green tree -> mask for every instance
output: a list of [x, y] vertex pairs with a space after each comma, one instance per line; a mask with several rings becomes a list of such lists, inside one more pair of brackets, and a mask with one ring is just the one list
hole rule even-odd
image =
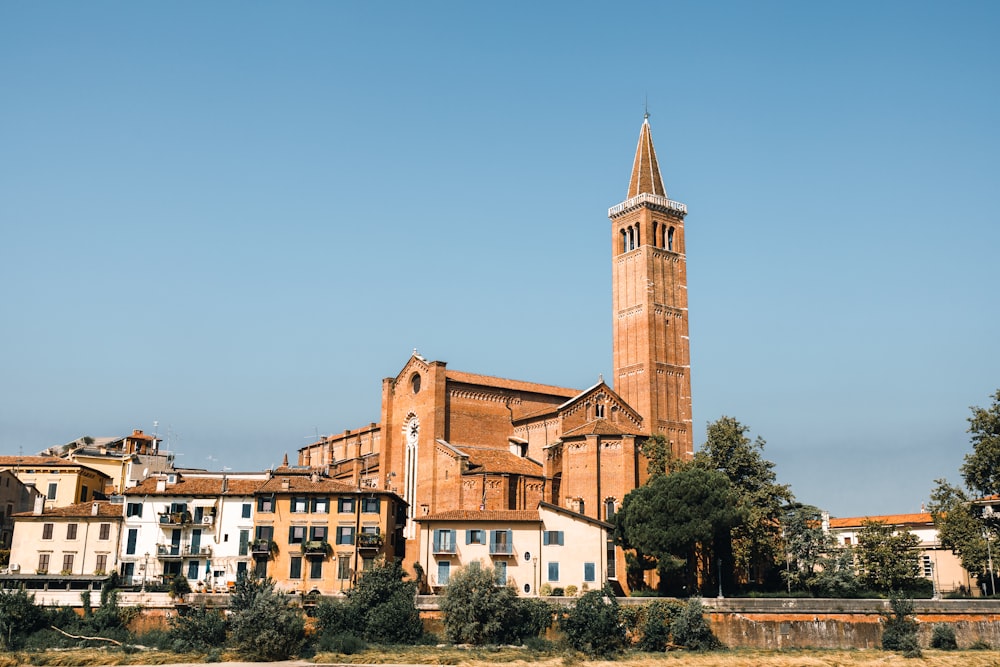
[[168, 622], [169, 630], [168, 634], [172, 642], [172, 648], [177, 652], [198, 651], [205, 651], [224, 646], [227, 638], [227, 621], [220, 611], [213, 609], [207, 609], [203, 603], [200, 606], [181, 611], [170, 618]]
[[814, 590], [822, 561], [832, 549], [834, 541], [828, 532], [822, 529], [823, 514], [820, 509], [812, 505], [794, 504], [786, 507], [781, 523], [782, 534], [784, 541], [786, 558], [785, 569], [782, 574], [789, 592], [793, 590]]
[[596, 657], [609, 657], [621, 652], [625, 648], [627, 641], [625, 626], [622, 622], [619, 605], [611, 589], [606, 586], [601, 590], [590, 591], [579, 598], [561, 620], [560, 625], [568, 644], [574, 649]]
[[670, 443], [663, 434], [655, 434], [645, 440], [642, 446], [642, 451], [647, 460], [647, 471], [650, 478], [667, 474], [671, 466], [672, 458], [672, 452]]
[[901, 651], [905, 657], [920, 657], [921, 653], [917, 639], [919, 625], [913, 616], [914, 610], [913, 602], [897, 591], [890, 594], [890, 607], [891, 611], [882, 613], [884, 620], [882, 638], [882, 646], [884, 650]]
[[512, 586], [496, 584], [496, 574], [493, 568], [483, 567], [477, 562], [452, 573], [440, 603], [444, 617], [443, 622], [447, 639], [452, 642], [476, 644], [520, 643], [528, 638], [537, 636], [552, 624], [553, 608], [542, 600], [520, 599]]
[[36, 631], [45, 627], [46, 623], [46, 616], [44, 610], [35, 603], [34, 596], [21, 589], [10, 591], [0, 590], [0, 646], [7, 650], [11, 650], [19, 648], [27, 637]]
[[962, 488], [950, 485], [945, 479], [938, 479], [936, 488], [932, 492], [929, 508], [942, 545], [948, 548], [960, 558], [963, 567], [977, 578], [980, 583], [989, 580], [988, 567], [988, 547], [985, 535], [995, 530], [982, 515], [981, 508], [974, 505], [972, 500]]
[[720, 472], [687, 465], [667, 475], [654, 477], [646, 484], [631, 491], [623, 500], [621, 508], [615, 517], [615, 540], [626, 549], [635, 549], [640, 555], [655, 558], [662, 581], [670, 571], [683, 570], [686, 589], [689, 594], [696, 590], [698, 569], [713, 565], [713, 545], [721, 539], [726, 539], [731, 528], [740, 522], [740, 514], [735, 508], [735, 498], [732, 487], [725, 475]]
[[986, 408], [971, 406], [972, 416], [968, 418], [969, 426], [968, 431], [971, 435], [973, 449], [972, 453], [966, 455], [961, 471], [968, 487], [983, 496], [994, 495], [1000, 493], [1000, 388], [992, 397], [992, 404]]
[[365, 640], [386, 643], [405, 643], [418, 639], [423, 633], [423, 627], [415, 603], [416, 583], [404, 581], [405, 574], [400, 564], [394, 561], [382, 561], [363, 574], [354, 588], [346, 593], [350, 616], [355, 620], [355, 629]]
[[886, 592], [903, 589], [912, 588], [919, 571], [916, 548], [920, 545], [920, 538], [906, 530], [897, 530], [883, 523], [871, 520], [865, 520], [858, 534], [858, 547], [856, 551], [859, 574], [863, 584], [871, 589]]
[[232, 639], [236, 648], [245, 658], [256, 661], [271, 661], [287, 659], [298, 651], [304, 641], [304, 621], [300, 610], [290, 607], [288, 596], [275, 590], [274, 582], [269, 578], [261, 579], [249, 576], [241, 576], [237, 580], [230, 602]]
[[732, 417], [723, 416], [707, 426], [707, 442], [695, 456], [695, 465], [724, 473], [731, 483], [736, 493], [736, 506], [743, 520], [732, 531], [731, 558], [725, 545], [718, 545], [727, 572], [740, 571], [743, 580], [762, 584], [767, 576], [781, 560], [781, 545], [780, 522], [783, 508], [793, 499], [788, 485], [778, 484], [773, 462], [763, 459], [764, 439], [758, 436], [754, 441], [748, 436], [749, 428]]

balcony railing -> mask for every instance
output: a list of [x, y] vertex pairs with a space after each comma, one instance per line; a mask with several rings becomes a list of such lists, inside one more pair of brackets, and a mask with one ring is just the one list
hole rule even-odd
[[159, 523], [162, 525], [187, 525], [192, 523], [192, 516], [189, 512], [185, 511], [183, 512], [165, 512], [159, 514]]
[[362, 550], [376, 550], [381, 548], [384, 544], [381, 534], [375, 534], [361, 533], [358, 537], [358, 547]]
[[491, 556], [510, 556], [514, 554], [512, 542], [499, 542], [497, 543], [490, 543], [489, 551]]
[[174, 558], [178, 559], [182, 558], [182, 550], [180, 545], [164, 544], [157, 544], [156, 549], [156, 554], [159, 559], [170, 559]]
[[272, 551], [274, 544], [271, 540], [265, 539], [256, 539], [251, 544], [251, 552], [254, 557], [269, 557]]
[[436, 541], [433, 546], [433, 550], [435, 554], [452, 554], [456, 553], [456, 543], [453, 541]]
[[189, 545], [184, 547], [184, 553], [185, 557], [211, 557], [212, 553], [212, 546], [193, 546]]
[[320, 556], [324, 557], [329, 554], [329, 544], [325, 541], [307, 541], [302, 544], [302, 552], [307, 556]]
[[643, 204], [648, 204], [654, 207], [679, 213], [683, 216], [687, 214], [687, 208], [685, 204], [670, 200], [666, 197], [649, 193], [641, 193], [636, 196], [629, 199], [609, 209], [608, 216], [612, 218], [626, 211], [637, 208]]

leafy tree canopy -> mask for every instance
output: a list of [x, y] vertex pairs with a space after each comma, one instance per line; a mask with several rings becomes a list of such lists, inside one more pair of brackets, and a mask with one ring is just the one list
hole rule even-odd
[[972, 416], [968, 418], [969, 426], [968, 431], [971, 435], [973, 452], [966, 455], [961, 471], [968, 487], [985, 496], [1000, 493], [1000, 388], [992, 397], [992, 403], [988, 408], [971, 407]]
[[865, 520], [858, 535], [858, 547], [857, 551], [858, 569], [862, 582], [874, 590], [887, 591], [911, 588], [919, 572], [916, 549], [920, 543], [920, 539], [907, 530], [896, 531], [893, 527], [877, 521]]

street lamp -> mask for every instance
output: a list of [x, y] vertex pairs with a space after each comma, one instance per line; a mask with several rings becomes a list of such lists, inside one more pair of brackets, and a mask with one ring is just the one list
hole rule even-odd
[[144, 555], [144, 563], [142, 579], [142, 585], [141, 592], [145, 593], [146, 589], [146, 583], [148, 571], [148, 564], [149, 554], [147, 551]]

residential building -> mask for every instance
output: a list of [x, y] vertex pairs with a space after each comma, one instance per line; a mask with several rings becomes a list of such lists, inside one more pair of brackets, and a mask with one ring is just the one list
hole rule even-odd
[[39, 496], [34, 510], [15, 514], [15, 527], [11, 549], [10, 570], [25, 575], [33, 574], [54, 577], [86, 577], [106, 575], [116, 569], [120, 530], [122, 522], [122, 505], [107, 501], [92, 501], [51, 508], [44, 507], [44, 499]]
[[616, 550], [612, 542], [612, 524], [541, 501], [534, 510], [490, 510], [482, 511], [454, 510], [418, 518], [420, 550], [417, 559], [426, 575], [428, 588], [434, 592], [441, 592], [454, 572], [463, 567], [493, 567], [498, 584], [513, 586], [521, 595], [537, 595], [547, 585], [552, 589], [574, 586], [581, 591], [599, 587], [617, 575]]
[[150, 474], [172, 470], [174, 459], [172, 454], [159, 450], [160, 439], [135, 428], [130, 435], [118, 437], [83, 437], [61, 446], [53, 447], [43, 453], [76, 462], [104, 473], [109, 477], [109, 483], [103, 491], [108, 495], [121, 493], [127, 488], [134, 486]]
[[30, 511], [34, 507], [35, 499], [39, 494], [34, 486], [28, 486], [22, 483], [12, 471], [3, 469], [0, 473], [0, 549], [6, 550], [11, 548], [14, 525], [13, 514]]
[[45, 497], [45, 508], [62, 507], [91, 500], [104, 498], [104, 491], [110, 479], [107, 474], [72, 461], [52, 456], [17, 456], [0, 456], [0, 471], [9, 470], [25, 485], [32, 486]]
[[188, 471], [159, 473], [124, 491], [124, 517], [120, 569], [123, 581], [135, 584], [146, 582], [164, 582], [179, 575], [184, 576], [195, 590], [225, 590], [235, 582], [240, 573], [248, 571], [251, 563], [250, 542], [254, 524], [254, 493], [266, 480], [266, 473], [199, 473]]
[[270, 576], [281, 589], [291, 592], [333, 594], [352, 588], [359, 574], [381, 558], [392, 560], [403, 557], [405, 545], [402, 533], [405, 517], [405, 505], [398, 495], [390, 491], [353, 486], [331, 479], [313, 469], [283, 465], [274, 471], [272, 477], [256, 491], [254, 538], [252, 548], [258, 576]]
[[962, 567], [961, 560], [948, 548], [942, 545], [931, 515], [928, 511], [909, 514], [878, 515], [842, 518], [830, 518], [824, 521], [824, 526], [835, 539], [838, 544], [844, 546], [857, 546], [859, 534], [867, 521], [878, 522], [894, 528], [896, 532], [907, 530], [920, 539], [916, 554], [919, 570], [919, 576], [931, 580], [936, 591], [941, 594], [945, 594], [963, 589], [971, 592], [976, 590], [968, 572]]
[[693, 453], [685, 232], [686, 206], [666, 197], [647, 117], [642, 124], [625, 201], [609, 209], [612, 271], [613, 388], [602, 380], [585, 390], [480, 375], [449, 369], [444, 361], [431, 361], [414, 352], [397, 374], [382, 381], [381, 421], [321, 439], [299, 450], [298, 464], [322, 470], [340, 481], [400, 493], [408, 508], [406, 567], [419, 552], [416, 519], [459, 511], [535, 511], [541, 501], [602, 521], [612, 516], [627, 493], [645, 481], [646, 466], [641, 443], [653, 433], [666, 437], [676, 458], [689, 458]]

